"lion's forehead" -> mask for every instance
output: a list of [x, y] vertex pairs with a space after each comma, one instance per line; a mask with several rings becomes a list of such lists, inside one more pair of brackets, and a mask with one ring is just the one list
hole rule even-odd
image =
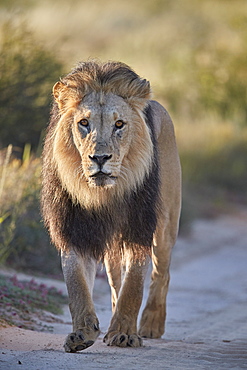
[[119, 119], [127, 120], [130, 119], [131, 113], [131, 109], [128, 103], [124, 99], [119, 96], [112, 94], [91, 93], [91, 94], [86, 96], [82, 101], [79, 106], [79, 110], [78, 114], [82, 114], [86, 118], [88, 118], [96, 121], [104, 119], [108, 121], [109, 119], [115, 121]]

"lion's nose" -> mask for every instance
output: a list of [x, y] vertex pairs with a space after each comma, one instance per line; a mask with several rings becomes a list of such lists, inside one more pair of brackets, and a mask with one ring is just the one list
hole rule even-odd
[[108, 160], [113, 156], [111, 155], [104, 155], [106, 154], [100, 155], [96, 154], [92, 156], [90, 154], [89, 157], [92, 161], [94, 161], [101, 169], [102, 167], [105, 163]]

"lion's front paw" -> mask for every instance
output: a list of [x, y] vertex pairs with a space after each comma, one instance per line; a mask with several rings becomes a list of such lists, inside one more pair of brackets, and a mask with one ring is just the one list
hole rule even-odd
[[68, 352], [72, 353], [83, 350], [92, 345], [93, 345], [98, 335], [98, 334], [92, 339], [84, 329], [80, 329], [75, 332], [68, 335], [65, 340], [64, 347], [65, 351]]
[[109, 346], [128, 347], [139, 347], [143, 345], [141, 337], [136, 334], [134, 334], [128, 335], [124, 333], [118, 333], [110, 332], [112, 333], [107, 333], [105, 337], [104, 338], [104, 342]]

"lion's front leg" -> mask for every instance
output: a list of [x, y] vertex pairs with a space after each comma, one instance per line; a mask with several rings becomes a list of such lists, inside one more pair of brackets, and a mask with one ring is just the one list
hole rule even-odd
[[96, 270], [96, 261], [88, 257], [86, 259], [72, 251], [62, 253], [62, 264], [63, 272], [68, 291], [69, 299], [69, 305], [72, 318], [73, 328], [73, 332], [69, 334], [66, 338], [64, 346], [66, 352], [74, 352], [82, 350], [92, 345], [95, 341], [100, 333], [98, 320], [95, 311], [92, 299], [92, 294]]
[[110, 346], [129, 347], [138, 347], [142, 346], [142, 339], [137, 333], [137, 318], [141, 304], [143, 295], [143, 286], [148, 264], [148, 261], [140, 262], [134, 260], [132, 254], [130, 254], [127, 263], [125, 276], [123, 282], [112, 319], [107, 333], [104, 338], [104, 342]]
[[112, 311], [114, 314], [119, 294], [121, 287], [121, 281], [123, 272], [122, 269], [122, 259], [121, 252], [120, 248], [112, 248], [110, 252], [108, 251], [105, 256], [104, 258], [104, 262], [107, 274], [109, 284], [111, 289], [111, 293]]

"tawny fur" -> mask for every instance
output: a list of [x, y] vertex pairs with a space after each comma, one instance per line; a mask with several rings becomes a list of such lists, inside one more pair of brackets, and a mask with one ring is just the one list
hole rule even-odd
[[[140, 78], [131, 68], [122, 63], [112, 62], [103, 64], [93, 61], [79, 64], [74, 70], [55, 84], [53, 90], [54, 102], [43, 153], [42, 213], [53, 242], [62, 253], [62, 264], [69, 295], [74, 332], [67, 337], [65, 343], [65, 351], [72, 352], [81, 350], [93, 344], [99, 333], [99, 325], [92, 301], [92, 290], [97, 261], [104, 259], [112, 292], [113, 317], [104, 341], [109, 345], [138, 347], [142, 344], [141, 336], [158, 338], [163, 334], [166, 308], [166, 297], [169, 281], [169, 267], [172, 247], [176, 239], [180, 209], [180, 167], [172, 123], [166, 111], [156, 102], [150, 100], [151, 91], [149, 81]], [[137, 317], [142, 299], [143, 283], [148, 264], [148, 255], [152, 255], [153, 265], [152, 282], [146, 307], [143, 313], [138, 334], [137, 329]]]

